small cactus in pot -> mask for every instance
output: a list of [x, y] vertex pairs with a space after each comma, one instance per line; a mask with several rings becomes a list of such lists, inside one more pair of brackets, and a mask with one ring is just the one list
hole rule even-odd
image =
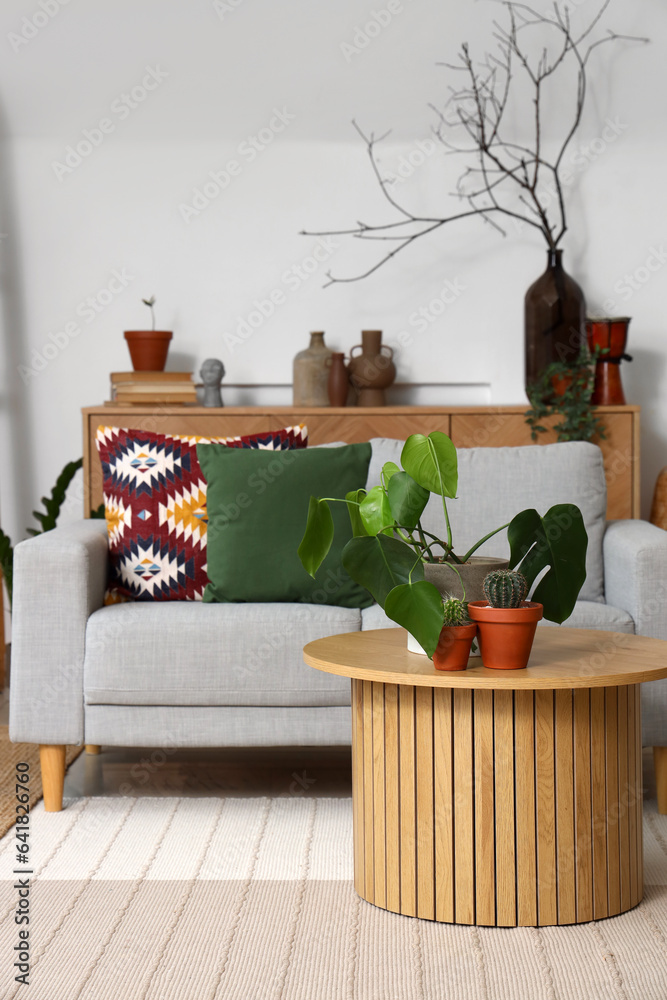
[[444, 620], [438, 644], [433, 656], [433, 662], [436, 669], [441, 670], [461, 670], [466, 669], [473, 641], [476, 634], [476, 626], [471, 620], [468, 613], [468, 602], [446, 594], [443, 600], [443, 610]]
[[468, 604], [465, 600], [461, 600], [451, 596], [447, 596], [443, 601], [443, 609], [444, 615], [443, 626], [452, 627], [464, 626], [470, 624], [470, 618], [468, 612]]
[[528, 591], [528, 585], [526, 579], [520, 572], [511, 570], [499, 570], [489, 573], [485, 578], [483, 584], [483, 592], [489, 604], [495, 608], [518, 608], [525, 601]]
[[526, 601], [529, 587], [526, 578], [518, 571], [500, 570], [488, 574], [484, 581], [483, 588], [487, 601], [469, 601], [469, 614], [477, 626], [482, 660], [485, 667], [496, 669], [521, 669], [527, 666], [537, 624], [543, 615], [542, 603]]

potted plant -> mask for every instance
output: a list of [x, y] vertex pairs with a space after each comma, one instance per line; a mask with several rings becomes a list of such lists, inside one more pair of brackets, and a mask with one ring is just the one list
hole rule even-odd
[[[49, 497], [42, 497], [41, 501], [45, 508], [44, 512], [38, 510], [31, 512], [41, 527], [25, 529], [28, 535], [33, 536], [55, 529], [66, 496], [67, 490], [78, 470], [82, 468], [83, 458], [66, 464], [56, 481]], [[0, 527], [0, 588], [4, 579], [10, 610], [12, 606], [13, 594], [13, 571], [14, 549], [10, 538]], [[0, 650], [0, 656], [5, 656], [5, 672], [6, 684], [9, 679], [11, 644], [8, 644], [5, 650]], [[91, 511], [91, 518], [104, 518], [104, 504], [95, 511]]]
[[[520, 567], [529, 588], [546, 569], [535, 590], [534, 599], [544, 605], [544, 616], [560, 624], [570, 615], [586, 577], [585, 560], [588, 539], [579, 507], [571, 504], [556, 504], [542, 517], [534, 508], [521, 511], [508, 523], [493, 529], [462, 555], [456, 554], [446, 500], [455, 498], [458, 484], [457, 450], [448, 436], [441, 432], [411, 435], [401, 451], [402, 470], [394, 463], [384, 464], [381, 484], [369, 491], [358, 489], [345, 496], [354, 534], [343, 550], [342, 561], [346, 572], [369, 591], [391, 619], [405, 627], [430, 658], [434, 655], [444, 622], [443, 594], [425, 576], [427, 568], [435, 563], [444, 574], [453, 573], [461, 578], [463, 593], [471, 594], [466, 576], [473, 554], [483, 543], [505, 528], [510, 546], [509, 567]], [[313, 576], [330, 550], [334, 529], [329, 504], [342, 498], [311, 498], [305, 532], [298, 550], [303, 567]], [[441, 498], [446, 536], [441, 539], [424, 529], [420, 518], [432, 493]]]
[[165, 366], [170, 342], [174, 333], [170, 331], [159, 331], [155, 329], [155, 316], [153, 307], [155, 303], [155, 296], [141, 300], [150, 309], [152, 325], [151, 330], [124, 331], [124, 336], [127, 341], [134, 370], [139, 371], [163, 371]]
[[470, 602], [468, 610], [470, 617], [477, 625], [481, 655], [484, 666], [493, 669], [520, 669], [526, 667], [530, 654], [538, 621], [543, 617], [543, 605], [538, 602], [526, 601], [529, 587], [526, 578], [519, 571], [501, 570], [490, 573], [484, 581], [485, 601]]
[[530, 408], [525, 414], [525, 419], [531, 430], [531, 439], [536, 442], [539, 434], [549, 430], [544, 422], [551, 417], [561, 418], [553, 426], [558, 442], [573, 441], [589, 441], [606, 438], [604, 422], [595, 410], [592, 401], [594, 378], [594, 367], [600, 353], [597, 349], [590, 353], [584, 346], [575, 362], [556, 361], [548, 364], [537, 379], [528, 389]]
[[471, 650], [472, 644], [477, 632], [477, 626], [470, 618], [468, 610], [468, 602], [455, 597], [449, 597], [443, 601], [443, 624], [437, 646], [433, 654], [433, 664], [436, 669], [453, 671], [466, 669]]

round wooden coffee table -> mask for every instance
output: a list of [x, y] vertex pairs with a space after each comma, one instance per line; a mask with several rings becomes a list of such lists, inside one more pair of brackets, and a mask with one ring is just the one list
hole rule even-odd
[[305, 663], [322, 671], [352, 677], [352, 728], [355, 890], [366, 900], [391, 911], [445, 922], [498, 926], [574, 924], [620, 914], [640, 903], [643, 893], [640, 683], [667, 677], [667, 642], [646, 637], [592, 630], [539, 627], [528, 668], [515, 671], [488, 670], [473, 659], [465, 672], [436, 672], [430, 659], [407, 651], [405, 630], [389, 629], [350, 633], [313, 641], [304, 648]]

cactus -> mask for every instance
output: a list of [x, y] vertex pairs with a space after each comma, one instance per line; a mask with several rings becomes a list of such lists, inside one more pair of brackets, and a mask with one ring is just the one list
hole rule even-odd
[[443, 601], [444, 618], [443, 625], [450, 627], [461, 626], [470, 624], [470, 619], [468, 613], [468, 602], [449, 596]]
[[484, 580], [483, 585], [484, 594], [490, 605], [495, 608], [517, 608], [525, 599], [528, 591], [528, 587], [525, 577], [517, 571], [505, 570], [498, 570], [488, 574]]

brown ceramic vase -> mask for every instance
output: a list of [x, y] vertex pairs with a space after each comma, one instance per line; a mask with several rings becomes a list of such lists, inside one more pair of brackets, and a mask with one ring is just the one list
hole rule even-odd
[[327, 385], [329, 402], [332, 407], [343, 407], [346, 405], [349, 389], [349, 380], [347, 367], [346, 367], [343, 353], [333, 352], [329, 362], [329, 372]]
[[525, 297], [525, 379], [527, 388], [537, 381], [544, 370], [553, 362], [562, 362], [574, 364], [579, 356], [585, 337], [585, 300], [581, 287], [564, 271], [561, 250], [549, 250], [546, 270], [528, 290]]
[[[396, 371], [393, 361], [393, 350], [382, 342], [382, 331], [377, 330], [373, 331], [362, 331], [362, 344], [354, 346], [350, 352], [349, 373], [351, 383], [358, 390], [358, 406], [363, 407], [380, 407], [386, 405], [385, 390], [395, 381]], [[354, 352], [361, 349], [361, 354], [355, 357]]]

